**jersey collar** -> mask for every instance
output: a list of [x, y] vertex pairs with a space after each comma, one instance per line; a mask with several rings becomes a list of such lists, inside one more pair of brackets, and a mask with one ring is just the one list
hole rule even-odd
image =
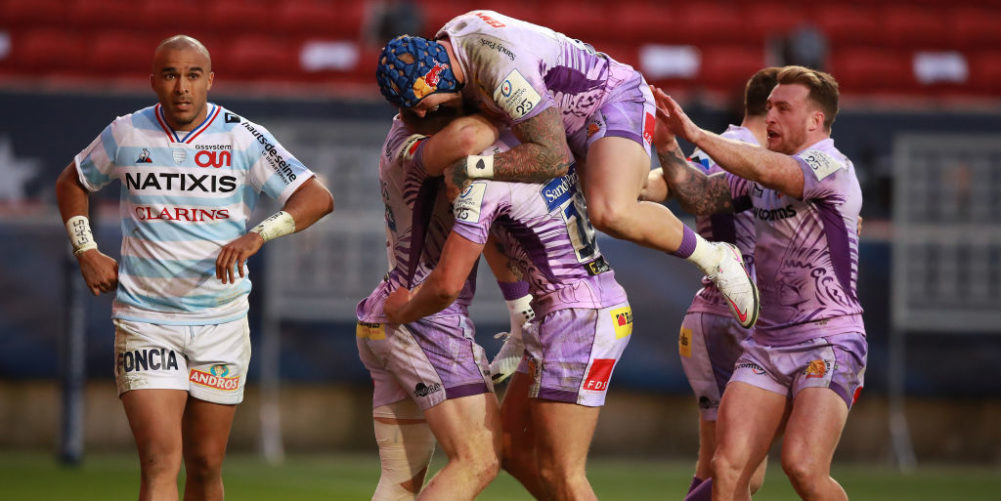
[[182, 131], [185, 135], [183, 141], [178, 134], [167, 122], [161, 104], [157, 102], [154, 111], [157, 121], [168, 137], [169, 142], [173, 142], [190, 144], [193, 140], [211, 125], [220, 112], [221, 107], [212, 103], [208, 103], [209, 109], [205, 120], [194, 129], [190, 131]]

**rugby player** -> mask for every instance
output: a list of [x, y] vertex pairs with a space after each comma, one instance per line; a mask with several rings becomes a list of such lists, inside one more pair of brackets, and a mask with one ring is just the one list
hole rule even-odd
[[[115, 328], [115, 374], [117, 387], [139, 452], [141, 478], [139, 500], [178, 500], [177, 477], [183, 456], [186, 474], [185, 500], [223, 499], [222, 464], [236, 406], [242, 401], [251, 351], [247, 313], [251, 283], [244, 263], [269, 240], [303, 230], [333, 210], [333, 197], [312, 172], [276, 141], [266, 129], [206, 99], [214, 78], [209, 51], [196, 39], [180, 34], [162, 41], [154, 52], [150, 84], [160, 103], [115, 119], [59, 176], [56, 187], [59, 208], [86, 284], [93, 294], [117, 292], [111, 312]], [[120, 262], [98, 250], [88, 219], [89, 195], [116, 180], [121, 182], [122, 245]], [[247, 232], [248, 217], [262, 193], [284, 204], [281, 210]]]
[[757, 292], [744, 267], [739, 251], [728, 243], [710, 243], [683, 224], [664, 205], [637, 201], [650, 169], [650, 145], [654, 130], [654, 101], [641, 74], [580, 42], [546, 28], [481, 9], [457, 17], [447, 23], [433, 40], [405, 35], [389, 41], [380, 54], [377, 73], [382, 94], [393, 104], [423, 114], [441, 107], [473, 105], [492, 120], [511, 128], [520, 144], [497, 155], [470, 155], [449, 169], [445, 177], [454, 190], [461, 191], [475, 178], [542, 183], [565, 175], [575, 156], [583, 162], [579, 172], [594, 225], [610, 235], [679, 256], [693, 262], [718, 285], [734, 315], [746, 327], [754, 324], [758, 310]]
[[[703, 279], [703, 288], [696, 294], [680, 328], [678, 349], [684, 371], [698, 402], [700, 447], [695, 472], [686, 501], [708, 501], [711, 495], [711, 461], [715, 446], [716, 421], [720, 398], [741, 352], [740, 343], [751, 334], [732, 318], [724, 300], [710, 280]], [[780, 68], [770, 67], [758, 71], [746, 83], [744, 95], [744, 115], [740, 125], [731, 125], [720, 136], [758, 146], [765, 143], [766, 134], [765, 119], [767, 97], [776, 83], [776, 76]], [[734, 214], [696, 216], [696, 227], [703, 237], [711, 241], [725, 241], [735, 244], [744, 258], [746, 268], [754, 278], [754, 258], [755, 230], [752, 212], [735, 207]], [[662, 201], [666, 199], [669, 191], [664, 168], [652, 170], [644, 196], [647, 200]], [[701, 150], [695, 150], [688, 160], [690, 164], [710, 175], [726, 172]], [[659, 155], [674, 139], [659, 126], [655, 135], [654, 143]], [[763, 460], [751, 480], [751, 491], [755, 493], [762, 483], [767, 460]], [[670, 152], [660, 161], [672, 166]], [[674, 174], [676, 170], [668, 169], [667, 173]]]
[[783, 68], [766, 104], [767, 150], [724, 138], [697, 127], [672, 98], [657, 89], [658, 120], [672, 133], [689, 140], [729, 173], [710, 177], [690, 167], [674, 145], [660, 152], [671, 191], [698, 214], [728, 213], [748, 199], [758, 232], [754, 258], [762, 301], [762, 316], [744, 347], [721, 401], [717, 424], [717, 445], [713, 460], [713, 500], [750, 499], [750, 478], [776, 437], [784, 429], [780, 463], [800, 497], [807, 500], [848, 499], [844, 490], [830, 475], [830, 465], [850, 409], [862, 387], [867, 354], [867, 341], [856, 289], [858, 265], [858, 227], [862, 196], [852, 162], [836, 148], [830, 132], [838, 110], [838, 84], [830, 74], [796, 65]]
[[[466, 278], [491, 234], [502, 244], [528, 284], [536, 319], [524, 334], [526, 356], [505, 397], [504, 406], [513, 405], [523, 412], [506, 413], [504, 449], [506, 467], [533, 495], [541, 499], [592, 499], [596, 498], [586, 476], [587, 453], [614, 368], [630, 338], [633, 317], [625, 294], [597, 245], [572, 165], [567, 173], [544, 183], [515, 183], [482, 179], [472, 182], [453, 203], [455, 223], [444, 244], [439, 262], [420, 288], [414, 291], [399, 287], [385, 302], [385, 314], [396, 323], [413, 322], [446, 308], [461, 294]], [[498, 154], [518, 143], [509, 131], [485, 154]], [[512, 449], [530, 452], [524, 455], [512, 455]]]

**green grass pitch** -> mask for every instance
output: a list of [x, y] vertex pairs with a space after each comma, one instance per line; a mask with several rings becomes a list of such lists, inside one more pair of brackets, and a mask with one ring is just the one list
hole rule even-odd
[[[224, 467], [227, 499], [239, 501], [280, 500], [313, 501], [368, 500], [376, 483], [379, 469], [377, 453], [367, 454], [292, 455], [282, 465], [268, 465], [252, 454], [230, 454]], [[138, 466], [134, 455], [92, 453], [80, 467], [60, 466], [52, 454], [3, 451], [0, 455], [0, 499], [7, 501], [99, 501], [136, 499], [138, 484]], [[902, 499], [913, 501], [938, 501], [956, 499], [971, 501], [1001, 500], [1001, 475], [996, 467], [922, 466], [914, 473], [904, 475], [887, 466], [835, 464], [834, 475], [845, 487], [853, 501], [876, 501]], [[681, 500], [690, 480], [692, 461], [595, 458], [589, 462], [589, 476], [600, 500]], [[798, 500], [776, 461], [772, 461], [763, 489], [755, 497], [756, 501]], [[477, 499], [487, 501], [509, 501], [531, 499], [513, 478], [503, 472]], [[441, 468], [441, 452], [436, 454], [432, 469]]]

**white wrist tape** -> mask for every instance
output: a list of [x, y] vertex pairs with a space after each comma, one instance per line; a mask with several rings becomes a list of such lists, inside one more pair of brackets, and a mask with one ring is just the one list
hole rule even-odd
[[494, 155], [471, 155], [466, 158], [466, 173], [468, 178], [473, 179], [481, 178], [490, 179], [494, 176]]
[[295, 222], [292, 216], [284, 211], [279, 211], [263, 221], [258, 225], [249, 231], [259, 233], [265, 242], [279, 237], [290, 234], [295, 232]]
[[65, 226], [73, 248], [73, 255], [77, 256], [88, 250], [97, 249], [97, 245], [94, 239], [88, 217], [79, 215], [72, 217], [66, 221]]
[[535, 313], [532, 308], [531, 303], [533, 296], [527, 293], [526, 295], [514, 300], [506, 300], [505, 302], [509, 312], [511, 324], [511, 333], [515, 335], [516, 331], [520, 335], [521, 330], [524, 325], [535, 318]]

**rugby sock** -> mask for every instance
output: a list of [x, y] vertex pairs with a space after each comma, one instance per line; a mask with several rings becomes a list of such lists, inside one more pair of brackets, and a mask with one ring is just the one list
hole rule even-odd
[[684, 499], [684, 501], [711, 501], [712, 495], [712, 477], [703, 481], [696, 487], [692, 490], [689, 493]]
[[699, 485], [703, 482], [703, 480], [698, 478], [698, 477], [693, 476], [690, 486], [687, 492], [690, 493]]
[[517, 282], [503, 282], [499, 281], [497, 282], [500, 289], [505, 300], [509, 301], [518, 299], [528, 294], [529, 288], [528, 283], [522, 280]]
[[671, 253], [676, 256], [683, 258], [696, 264], [704, 273], [709, 274], [712, 269], [717, 265], [720, 258], [716, 246], [699, 235], [692, 230], [687, 225], [683, 225], [683, 238], [678, 250]]

